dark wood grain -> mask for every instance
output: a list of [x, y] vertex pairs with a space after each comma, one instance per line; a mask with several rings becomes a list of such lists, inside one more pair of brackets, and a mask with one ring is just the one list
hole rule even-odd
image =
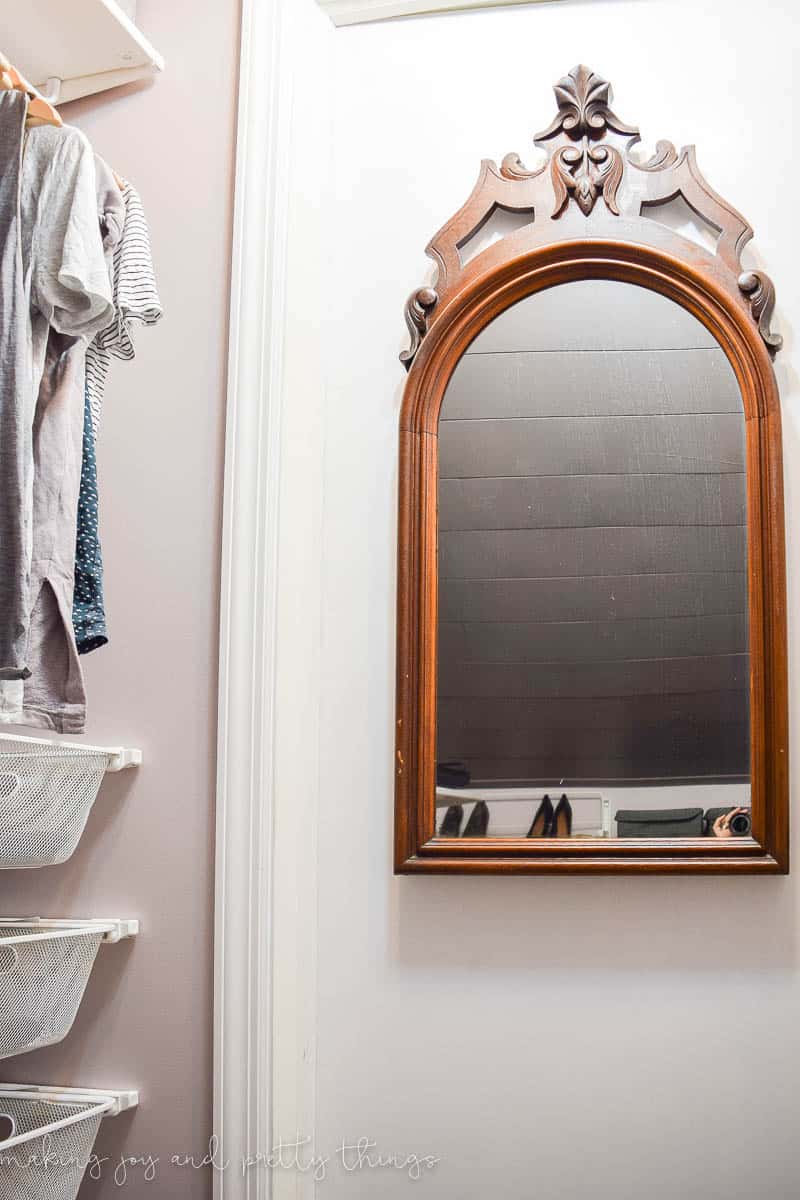
[[[415, 292], [409, 319], [414, 341], [404, 360], [410, 368], [400, 419], [395, 870], [402, 873], [647, 873], [772, 874], [789, 871], [788, 704], [783, 477], [779, 400], [771, 359], [780, 342], [770, 327], [775, 293], [767, 275], [742, 272], [741, 251], [753, 233], [745, 219], [709, 187], [698, 170], [693, 149], [662, 144], [649, 164], [635, 165], [628, 153], [638, 134], [615, 117], [606, 84], [582, 67], [558, 83], [558, 116], [538, 140], [548, 157], [542, 169], [527, 171], [516, 156], [509, 156], [501, 169], [485, 160], [474, 193], [427, 247], [438, 273], [426, 306]], [[434, 800], [437, 690], [438, 427], [446, 387], [467, 349], [500, 312], [543, 289], [585, 279], [619, 281], [660, 292], [699, 320], [728, 358], [741, 393], [746, 423], [750, 749], [753, 839], [648, 842], [639, 840], [520, 839], [445, 839], [436, 837]], [[677, 195], [720, 232], [715, 253], [686, 239], [657, 220], [657, 205]], [[496, 206], [536, 216], [464, 263], [459, 250]], [[489, 580], [481, 603], [491, 613], [493, 597], [501, 597], [506, 620], [516, 609], [504, 580]], [[736, 612], [736, 572], [728, 574], [730, 611]], [[449, 615], [462, 601], [447, 589], [442, 608]], [[664, 697], [646, 697], [649, 704], [667, 704]], [[548, 581], [525, 581], [520, 586], [541, 586]], [[681, 701], [669, 699], [677, 718]]]

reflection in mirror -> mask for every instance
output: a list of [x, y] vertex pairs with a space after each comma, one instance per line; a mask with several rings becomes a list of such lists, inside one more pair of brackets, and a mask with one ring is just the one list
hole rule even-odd
[[728, 837], [749, 835], [749, 696], [745, 444], [744, 408], [734, 373], [722, 349], [695, 317], [657, 293], [615, 281], [585, 280], [542, 291], [507, 309], [478, 336], [458, 364], [444, 397], [439, 428], [437, 827], [443, 837]]

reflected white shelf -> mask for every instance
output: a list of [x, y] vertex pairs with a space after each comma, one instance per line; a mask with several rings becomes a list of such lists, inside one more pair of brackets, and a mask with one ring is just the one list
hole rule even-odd
[[164, 59], [135, 25], [135, 0], [120, 4], [113, 0], [23, 0], [0, 26], [0, 49], [22, 74], [55, 104], [63, 103], [154, 75], [165, 67]]
[[465, 808], [481, 801], [491, 805], [491, 836], [521, 837], [525, 835], [528, 821], [519, 815], [518, 804], [523, 803], [536, 806], [549, 793], [554, 806], [562, 794], [566, 795], [573, 809], [573, 837], [609, 837], [611, 833], [611, 809], [609, 797], [597, 790], [574, 789], [560, 785], [546, 787], [516, 786], [497, 786], [475, 784], [459, 788], [436, 786], [435, 803], [437, 809], [457, 805]]
[[513, 786], [497, 786], [485, 784], [472, 784], [460, 788], [436, 786], [436, 806], [441, 807], [457, 803], [465, 804], [479, 801], [490, 802], [529, 802], [541, 800], [546, 793], [557, 799], [562, 792], [571, 800], [603, 799], [602, 793], [596, 790], [573, 789], [565, 785], [559, 784], [533, 787], [525, 785]]

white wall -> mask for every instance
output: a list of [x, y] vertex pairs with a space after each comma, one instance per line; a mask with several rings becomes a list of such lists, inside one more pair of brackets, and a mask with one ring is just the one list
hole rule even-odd
[[[293, 807], [299, 859], [284, 867], [301, 904], [304, 935], [290, 968], [316, 999], [301, 1040], [307, 1061], [296, 1073], [319, 1153], [331, 1154], [343, 1138], [370, 1137], [385, 1152], [433, 1154], [442, 1160], [419, 1187], [436, 1200], [476, 1200], [488, 1196], [610, 1200], [707, 1198], [785, 1200], [800, 1184], [796, 1147], [800, 980], [797, 876], [770, 879], [652, 878], [393, 878], [391, 873], [397, 419], [404, 376], [396, 357], [404, 342], [403, 301], [426, 278], [425, 241], [469, 195], [481, 157], [525, 150], [554, 112], [551, 84], [581, 59], [613, 81], [621, 119], [640, 123], [649, 146], [659, 137], [698, 144], [700, 164], [714, 186], [749, 217], [757, 231], [758, 257], [777, 283], [779, 326], [787, 341], [777, 369], [785, 406], [791, 615], [800, 599], [794, 564], [800, 527], [793, 514], [800, 464], [794, 325], [800, 316], [796, 213], [795, 5], [788, 0], [671, 0], [564, 0], [552, 4], [342, 29], [328, 36], [335, 88], [297, 116], [295, 192], [325, 213], [323, 326], [326, 378], [324, 437], [284, 469], [284, 551], [292, 565], [285, 598], [282, 696], [319, 681], [322, 696], [301, 737], [283, 751], [279, 813]], [[314, 289], [296, 311], [288, 340], [290, 428], [302, 438], [301, 406], [320, 403], [311, 372], [303, 384]], [[345, 1172], [333, 1162], [318, 1194], [335, 1199], [404, 1197], [414, 1187], [402, 1171]], [[305, 507], [295, 529], [290, 499], [309, 470], [321, 509], [320, 561], [312, 550], [297, 556], [296, 541], [315, 532]], [[289, 266], [310, 260], [302, 222], [293, 239]], [[291, 674], [292, 645], [306, 647], [300, 679]], [[798, 627], [790, 616], [790, 660], [797, 662]], [[334, 174], [329, 181], [323, 150], [329, 136]], [[299, 628], [297, 614], [309, 615], [313, 636]]]

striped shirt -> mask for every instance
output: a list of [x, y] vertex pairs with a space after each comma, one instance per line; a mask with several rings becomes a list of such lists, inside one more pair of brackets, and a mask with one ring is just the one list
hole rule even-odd
[[78, 511], [72, 619], [78, 653], [85, 655], [108, 642], [104, 597], [102, 552], [99, 535], [99, 503], [95, 446], [111, 356], [129, 361], [135, 355], [131, 328], [135, 322], [150, 326], [160, 318], [162, 311], [155, 280], [148, 230], [140, 198], [132, 185], [125, 183], [122, 189], [124, 216], [121, 233], [113, 252], [113, 294], [114, 317], [110, 325], [99, 332], [87, 350], [85, 362], [85, 399], [82, 467]]
[[132, 333], [133, 324], [153, 325], [163, 315], [152, 262], [149, 233], [140, 196], [129, 183], [124, 182], [122, 193], [125, 206], [125, 216], [122, 234], [114, 252], [113, 271], [114, 320], [98, 334], [88, 348], [86, 356], [86, 388], [94, 435], [98, 431], [111, 357], [130, 361], [135, 355]]

